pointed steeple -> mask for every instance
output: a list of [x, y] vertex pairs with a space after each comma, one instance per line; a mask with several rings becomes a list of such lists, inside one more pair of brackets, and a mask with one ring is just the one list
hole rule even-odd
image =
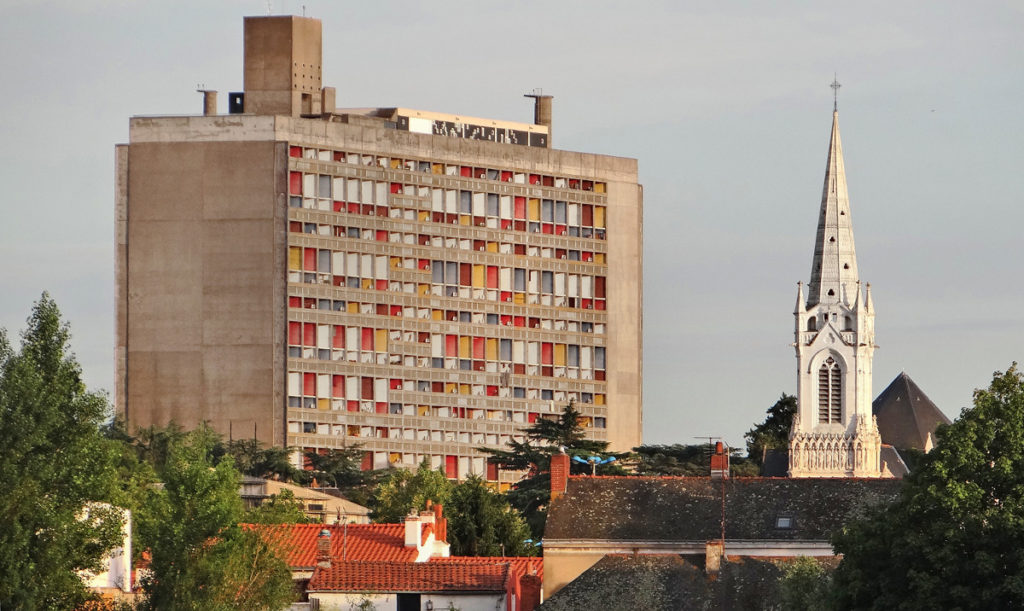
[[838, 112], [834, 111], [831, 136], [825, 175], [810, 281], [808, 285], [808, 307], [821, 303], [838, 303], [845, 294], [852, 293], [858, 281], [858, 276], [854, 241], [838, 121]]

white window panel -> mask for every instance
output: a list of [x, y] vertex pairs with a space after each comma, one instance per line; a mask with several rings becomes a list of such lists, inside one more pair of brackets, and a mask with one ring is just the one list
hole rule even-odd
[[302, 374], [297, 372], [288, 372], [288, 396], [302, 396]]
[[357, 179], [348, 179], [348, 183], [346, 192], [347, 196], [347, 201], [349, 202], [362, 203], [362, 198], [360, 188], [360, 181]]
[[303, 174], [303, 196], [309, 198], [316, 197], [316, 182], [317, 178], [315, 174]]
[[330, 398], [331, 394], [331, 375], [327, 374], [317, 374], [317, 397], [322, 398]]
[[346, 253], [342, 252], [332, 252], [332, 269], [334, 275], [343, 276], [345, 275], [345, 258]]
[[345, 194], [345, 178], [341, 177], [334, 177], [333, 180], [333, 199], [340, 201], [345, 201], [344, 192]]

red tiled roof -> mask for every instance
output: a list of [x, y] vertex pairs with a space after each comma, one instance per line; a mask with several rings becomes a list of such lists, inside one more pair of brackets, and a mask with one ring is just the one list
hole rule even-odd
[[311, 568], [316, 565], [317, 541], [321, 530], [326, 529], [331, 533], [331, 557], [335, 560], [362, 561], [396, 561], [413, 562], [417, 555], [416, 547], [406, 547], [404, 543], [405, 529], [404, 524], [351, 524], [347, 525], [299, 524], [280, 524], [276, 525], [246, 525], [261, 533], [278, 551], [291, 568]]
[[419, 563], [407, 562], [332, 562], [331, 568], [315, 568], [306, 591], [313, 592], [335, 591], [360, 592], [370, 591], [381, 592], [508, 592], [509, 564], [491, 564], [436, 562]]
[[539, 557], [482, 557], [452, 556], [431, 558], [428, 562], [435, 563], [474, 564], [478, 565], [489, 564], [508, 564], [512, 575], [517, 579], [524, 575], [534, 575], [543, 578], [543, 558]]

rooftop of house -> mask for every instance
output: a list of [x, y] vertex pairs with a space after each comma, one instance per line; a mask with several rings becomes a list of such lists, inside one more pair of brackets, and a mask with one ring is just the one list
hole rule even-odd
[[487, 564], [508, 564], [513, 577], [518, 578], [524, 575], [534, 575], [543, 578], [543, 557], [508, 557], [504, 556], [490, 557], [451, 556], [432, 558], [428, 562], [435, 563], [466, 564], [480, 565]]
[[794, 559], [773, 559], [742, 557], [731, 557], [723, 561], [719, 573], [711, 580], [705, 572], [703, 556], [660, 555], [608, 555], [545, 601], [539, 609], [543, 611], [567, 611], [581, 609], [623, 610], [644, 609], [653, 611], [689, 608], [746, 609], [765, 608], [765, 601], [778, 600], [778, 582], [786, 567]]
[[928, 451], [934, 442], [933, 433], [940, 424], [950, 424], [949, 420], [906, 373], [900, 373], [874, 401], [872, 405], [872, 412], [876, 417], [880, 435], [883, 442], [899, 449], [914, 449]]
[[510, 567], [509, 563], [445, 562], [418, 563], [395, 561], [383, 561], [369, 562], [349, 561], [345, 562], [334, 562], [328, 567], [317, 567], [313, 572], [307, 591], [312, 592], [438, 592], [506, 592], [509, 587]]
[[902, 482], [895, 479], [823, 478], [730, 478], [716, 481], [705, 477], [677, 477], [573, 476], [568, 479], [565, 493], [550, 503], [544, 540], [679, 541], [703, 542], [720, 538], [724, 506], [726, 540], [827, 541], [831, 532], [852, 516], [875, 504], [893, 501]]
[[[301, 524], [282, 524], [278, 525], [252, 525], [278, 549], [289, 566], [293, 568], [313, 568], [317, 563], [317, 544], [322, 529], [330, 532], [331, 558], [343, 561], [390, 561], [415, 562], [418, 555], [418, 548], [405, 545], [405, 524], [351, 524], [347, 525]], [[432, 525], [424, 525], [421, 536], [424, 543], [432, 531]]]

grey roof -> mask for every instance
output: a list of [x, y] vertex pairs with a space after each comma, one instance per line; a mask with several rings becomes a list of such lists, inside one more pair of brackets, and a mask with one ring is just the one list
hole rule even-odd
[[703, 557], [671, 555], [608, 555], [545, 601], [540, 611], [575, 611], [580, 609], [674, 611], [681, 609], [749, 609], [778, 608], [774, 603], [780, 600], [779, 580], [791, 560], [734, 557], [724, 560], [717, 579], [709, 579], [705, 573]]
[[940, 424], [949, 424], [950, 420], [945, 416], [906, 373], [900, 373], [874, 401], [872, 405], [873, 414], [877, 417], [878, 428], [883, 443], [891, 445], [898, 449], [911, 448], [924, 451], [929, 434], [933, 433]]
[[[550, 503], [544, 540], [593, 539], [628, 541], [705, 541], [721, 537], [722, 500], [723, 488], [725, 497], [725, 535], [727, 540], [827, 540], [832, 532], [848, 519], [870, 505], [892, 501], [898, 493], [901, 481], [894, 479], [825, 478], [732, 478], [720, 481], [694, 477], [574, 477], [569, 478], [566, 493]], [[777, 528], [778, 517], [791, 517], [792, 528]]]

